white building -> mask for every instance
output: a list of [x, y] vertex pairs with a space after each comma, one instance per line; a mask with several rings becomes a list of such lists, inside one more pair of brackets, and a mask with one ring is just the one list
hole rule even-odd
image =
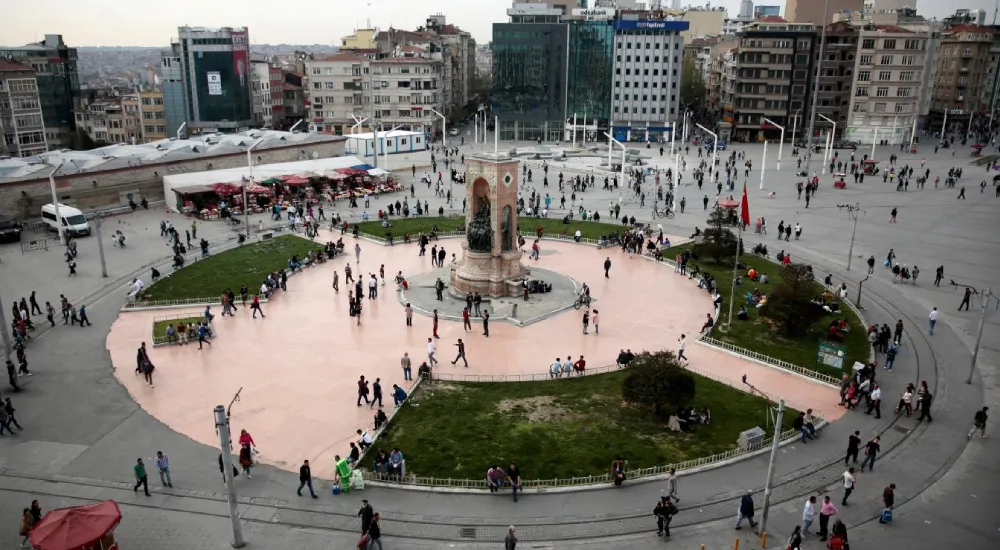
[[369, 160], [374, 156], [376, 149], [379, 156], [390, 154], [406, 153], [426, 150], [427, 146], [426, 135], [420, 132], [396, 130], [385, 132], [379, 132], [376, 140], [376, 134], [371, 132], [353, 134], [349, 136], [345, 148], [345, 153]]
[[751, 19], [754, 15], [754, 5], [752, 0], [741, 0], [740, 6], [739, 17], [742, 19]]
[[272, 103], [270, 85], [270, 65], [266, 59], [254, 57], [251, 61], [251, 95], [252, 109], [255, 127], [272, 128], [273, 122]]

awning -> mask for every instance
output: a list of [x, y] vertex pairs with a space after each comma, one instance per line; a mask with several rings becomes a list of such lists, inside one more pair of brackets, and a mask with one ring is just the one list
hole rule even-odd
[[348, 176], [367, 175], [367, 170], [373, 168], [369, 166], [363, 169], [354, 167], [348, 168], [343, 168], [337, 169], [337, 172], [344, 174]]
[[266, 179], [261, 183], [265, 184], [270, 185], [277, 183], [281, 183], [283, 180], [279, 178], [275, 177], [274, 177]]
[[106, 537], [111, 534], [122, 518], [120, 510], [115, 501], [109, 500], [97, 504], [52, 510], [30, 531], [29, 540], [32, 548], [39, 550], [74, 550], [94, 547]]
[[350, 168], [367, 171], [375, 167], [368, 164], [358, 164], [360, 165], [354, 165]]
[[724, 208], [735, 208], [739, 206], [740, 202], [736, 200], [730, 199], [726, 199], [718, 201], [718, 206]]
[[248, 194], [271, 194], [272, 190], [270, 188], [260, 185], [254, 184], [250, 184], [246, 186], [246, 190]]
[[217, 194], [222, 195], [232, 195], [240, 193], [243, 187], [232, 184], [226, 183], [217, 183], [210, 186]]
[[391, 172], [387, 170], [380, 168], [374, 168], [367, 171], [367, 174], [371, 176], [381, 176], [390, 174]]
[[333, 180], [342, 180], [348, 178], [349, 176], [345, 174], [334, 171], [330, 171], [323, 177]]
[[310, 180], [306, 178], [293, 177], [284, 181], [285, 184], [291, 186], [296, 186], [308, 184]]

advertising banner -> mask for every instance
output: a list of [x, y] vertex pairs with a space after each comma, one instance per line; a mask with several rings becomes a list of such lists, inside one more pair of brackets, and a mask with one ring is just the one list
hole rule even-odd
[[233, 32], [231, 36], [233, 48], [233, 57], [234, 75], [235, 75], [240, 87], [245, 88], [249, 85], [250, 80], [249, 73], [249, 48], [248, 29], [243, 31]]
[[213, 71], [207, 72], [208, 94], [215, 96], [222, 95], [222, 80], [220, 72]]
[[613, 27], [617, 30], [650, 30], [685, 31], [689, 30], [690, 24], [688, 21], [645, 20], [644, 20], [616, 20]]

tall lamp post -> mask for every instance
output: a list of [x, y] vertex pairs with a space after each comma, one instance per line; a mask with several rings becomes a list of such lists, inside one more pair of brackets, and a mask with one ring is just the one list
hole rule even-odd
[[187, 122], [183, 122], [179, 127], [176, 133], [177, 140], [181, 140], [181, 135], [187, 125]]
[[305, 119], [300, 119], [287, 131], [291, 133], [305, 120]]
[[442, 145], [445, 149], [447, 148], [446, 141], [447, 132], [446, 123], [446, 117], [442, 114], [436, 110], [432, 108], [428, 108], [428, 110], [436, 115], [442, 119]]
[[609, 140], [609, 147], [611, 143], [616, 144], [622, 148], [621, 177], [619, 188], [619, 204], [622, 200], [622, 190], [625, 184], [625, 173], [626, 151], [626, 146], [617, 140], [609, 133], [605, 133], [605, 135]]
[[780, 399], [774, 426], [774, 432], [765, 487], [760, 526], [760, 533], [766, 533], [766, 527], [768, 519], [770, 506], [770, 499], [771, 495], [777, 455], [780, 445], [781, 434], [785, 409], [785, 401]]
[[779, 149], [777, 161], [777, 167], [776, 169], [780, 171], [780, 165], [782, 157], [785, 127], [777, 124], [773, 121], [765, 117], [762, 117], [762, 120], [780, 129], [781, 133], [780, 134]]
[[[248, 240], [250, 236], [250, 226], [249, 215], [250, 207], [248, 202], [247, 187], [247, 181], [244, 179], [242, 186], [242, 193], [245, 228], [245, 233]], [[260, 138], [248, 147], [247, 152], [247, 157], [249, 177], [250, 182], [253, 182], [253, 171], [252, 150], [263, 142], [265, 138]]]
[[859, 213], [863, 213], [858, 202], [853, 205], [846, 204], [842, 205], [838, 205], [838, 208], [846, 208], [853, 221], [853, 226], [849, 249], [848, 259], [847, 263], [846, 270], [850, 271], [853, 253], [853, 249]]
[[59, 210], [59, 204], [54, 176], [57, 171], [63, 166], [64, 162], [61, 162], [54, 167], [48, 176], [53, 205], [54, 207], [60, 242], [63, 244], [67, 244], [65, 237], [65, 230]]
[[[227, 489], [227, 497], [233, 537], [232, 548], [241, 548], [247, 545], [243, 537], [239, 514], [237, 509], [239, 503], [234, 481], [232, 461], [230, 450], [232, 443], [230, 429], [230, 411], [221, 405], [217, 405], [214, 409], [215, 428], [220, 438], [220, 447], [224, 478]], [[234, 400], [234, 402], [240, 397], [238, 392]]]
[[835, 138], [837, 123], [821, 113], [816, 113], [816, 115], [826, 121], [831, 123], [833, 127], [831, 135], [828, 139], [828, 144], [824, 154], [822, 173], [825, 174], [827, 164], [832, 157], [833, 138]]
[[991, 287], [987, 287], [986, 289], [980, 292], [982, 295], [982, 315], [979, 324], [976, 342], [971, 360], [969, 376], [966, 381], [967, 384], [971, 384], [975, 371], [984, 328], [991, 301], [995, 308], [1000, 301], [996, 295], [992, 293]]
[[716, 171], [715, 173], [717, 178], [716, 164], [718, 149], [718, 137], [716, 133], [709, 130], [700, 124], [696, 123], [695, 122], [695, 126], [714, 137], [713, 146], [713, 152], [711, 169]]
[[811, 166], [812, 148], [812, 138], [815, 125], [816, 111], [818, 96], [820, 76], [824, 53], [829, 13], [830, 13], [830, 0], [825, 0], [824, 15], [823, 23], [821, 33], [818, 55], [814, 74], [810, 116], [807, 134], [805, 140], [807, 144], [805, 171], [808, 175]]

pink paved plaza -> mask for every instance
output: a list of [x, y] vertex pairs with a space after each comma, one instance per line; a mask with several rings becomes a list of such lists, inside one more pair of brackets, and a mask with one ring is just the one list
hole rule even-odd
[[[214, 307], [216, 338], [200, 352], [196, 344], [158, 347], [149, 351], [156, 369], [153, 389], [134, 373], [136, 350], [144, 340], [150, 347], [153, 318], [186, 314], [200, 315], [204, 307], [122, 312], [106, 340], [118, 378], [143, 409], [175, 430], [207, 445], [218, 446], [211, 414], [213, 406], [227, 404], [241, 386], [242, 400], [233, 407], [232, 430], [247, 429], [257, 442], [264, 462], [294, 472], [303, 459], [311, 459], [315, 475], [332, 478], [334, 454], [346, 455], [358, 428], [371, 429], [373, 410], [356, 406], [358, 377], [382, 381], [386, 414], [392, 411], [392, 384], [409, 389], [400, 369], [400, 357], [408, 351], [415, 370], [426, 358], [426, 343], [432, 332], [431, 319], [415, 314], [413, 327], [407, 327], [392, 281], [379, 288], [379, 298], [365, 303], [360, 326], [348, 314], [347, 292], [351, 287], [343, 282], [343, 267], [353, 252], [289, 278], [288, 289], [263, 306], [267, 319], [252, 319], [249, 308], [240, 308], [234, 317], [221, 317], [221, 307]], [[472, 332], [464, 332], [461, 322], [440, 321], [438, 347], [439, 371], [467, 374], [544, 374], [555, 357], [585, 356], [588, 367], [612, 365], [622, 347], [637, 351], [675, 347], [681, 332], [691, 341], [684, 350], [694, 368], [737, 385], [743, 373], [758, 388], [774, 398], [783, 397], [798, 407], [813, 407], [832, 421], [843, 414], [835, 389], [693, 343], [712, 305], [709, 296], [686, 277], [675, 274], [672, 268], [636, 257], [631, 259], [615, 248], [600, 250], [592, 246], [546, 241], [541, 262], [524, 262], [561, 273], [590, 286], [600, 314], [600, 335], [582, 335], [581, 312], [572, 309], [523, 328], [492, 320], [488, 339], [477, 323]], [[387, 247], [363, 240], [360, 266], [352, 265], [355, 274], [376, 272], [383, 263], [389, 280], [400, 269], [407, 277], [431, 270], [429, 256], [419, 257], [417, 245]], [[470, 368], [451, 365], [457, 337], [465, 340]], [[613, 263], [610, 279], [604, 279], [602, 263], [609, 255]], [[333, 270], [340, 272], [340, 293], [331, 288]], [[459, 240], [442, 240], [450, 252], [459, 252]], [[252, 289], [261, 281], [246, 281]]]

